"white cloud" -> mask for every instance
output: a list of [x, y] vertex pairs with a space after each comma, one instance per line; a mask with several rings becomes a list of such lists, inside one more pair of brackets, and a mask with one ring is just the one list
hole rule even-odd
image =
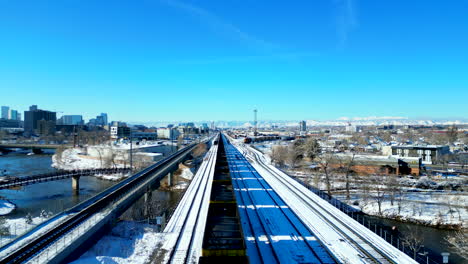
[[230, 23], [225, 21], [221, 18], [213, 13], [207, 10], [197, 6], [176, 0], [161, 0], [159, 1], [170, 6], [184, 11], [188, 13], [193, 16], [195, 16], [206, 23], [210, 28], [218, 34], [225, 35], [235, 40], [243, 42], [247, 44], [263, 50], [269, 51], [278, 48], [277, 45], [256, 37], [245, 32], [239, 28]]
[[339, 46], [344, 46], [348, 40], [349, 35], [352, 31], [358, 27], [358, 20], [356, 10], [356, 5], [355, 0], [334, 0], [334, 4], [336, 9], [336, 29], [339, 40]]

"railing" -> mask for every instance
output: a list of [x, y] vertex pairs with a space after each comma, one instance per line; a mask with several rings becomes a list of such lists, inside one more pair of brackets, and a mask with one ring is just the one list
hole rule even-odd
[[[363, 213], [359, 210], [345, 203], [323, 191], [307, 183], [296, 177], [290, 175], [285, 171], [280, 168], [275, 167], [323, 199], [355, 220], [362, 225], [381, 237], [386, 241], [400, 250], [409, 256], [413, 258], [413, 252], [401, 239], [404, 235], [388, 226], [382, 225], [376, 221], [372, 221], [371, 217]], [[436, 264], [440, 263], [424, 255], [416, 254], [415, 260], [420, 263], [429, 264]], [[264, 154], [261, 150], [252, 145], [250, 146]], [[436, 255], [430, 251], [431, 255]]]
[[100, 174], [109, 174], [126, 173], [130, 172], [130, 168], [104, 168], [102, 169], [90, 169], [78, 170], [64, 171], [62, 170], [50, 173], [34, 175], [30, 176], [23, 177], [7, 178], [0, 181], [0, 189], [10, 188], [11, 187], [29, 185], [37, 183], [57, 180], [69, 178], [75, 176], [86, 176]]

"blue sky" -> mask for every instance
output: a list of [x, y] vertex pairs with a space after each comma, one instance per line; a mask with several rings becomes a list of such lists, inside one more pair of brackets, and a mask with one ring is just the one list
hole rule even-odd
[[38, 104], [40, 108], [59, 111], [65, 114], [82, 114], [88, 118], [107, 111], [111, 120], [142, 121], [186, 120], [250, 120], [254, 108], [259, 108], [259, 118], [272, 120], [287, 119], [335, 119], [340, 117], [387, 116], [446, 118], [468, 118], [468, 0], [439, 1], [433, 0], [310, 0], [306, 1], [254, 0], [207, 0], [203, 1], [171, 0], [96, 1], [82, 0], [38, 1], [0, 0], [0, 103], [24, 111], [30, 104]]

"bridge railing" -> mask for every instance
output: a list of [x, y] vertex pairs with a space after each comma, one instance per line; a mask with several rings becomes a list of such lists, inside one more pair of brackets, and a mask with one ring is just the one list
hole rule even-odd
[[37, 182], [41, 182], [53, 180], [63, 179], [75, 176], [86, 176], [98, 174], [108, 174], [125, 173], [130, 171], [130, 168], [104, 168], [102, 169], [94, 169], [72, 170], [61, 170], [49, 173], [40, 174], [28, 176], [11, 178], [4, 179], [0, 184], [0, 189], [8, 187], [26, 185], [32, 184]]

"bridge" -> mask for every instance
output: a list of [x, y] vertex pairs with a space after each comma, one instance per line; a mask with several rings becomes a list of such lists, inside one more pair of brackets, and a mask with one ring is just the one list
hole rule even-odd
[[19, 148], [26, 149], [31, 149], [34, 153], [38, 154], [42, 153], [43, 148], [44, 149], [57, 149], [62, 147], [65, 148], [73, 147], [73, 145], [67, 144], [47, 144], [27, 143], [9, 143], [5, 144], [0, 144], [0, 151], [5, 151], [9, 149]]
[[148, 192], [159, 185], [161, 180], [177, 168], [179, 163], [183, 161], [197, 145], [193, 143], [161, 160], [145, 169], [120, 182], [95, 196], [55, 216], [0, 248], [0, 263], [20, 263], [27, 262], [50, 263], [63, 263], [75, 259], [92, 245], [91, 241], [95, 241], [109, 230], [118, 217], [140, 198]]
[[23, 177], [16, 177], [0, 178], [0, 189], [5, 189], [45, 182], [65, 179], [72, 178], [72, 188], [76, 194], [79, 190], [79, 180], [81, 176], [87, 176], [99, 174], [109, 174], [126, 173], [130, 172], [130, 168], [104, 168], [100, 169], [89, 169], [66, 171], [58, 171], [50, 173], [41, 174]]
[[[224, 262], [255, 263], [417, 263], [386, 239], [379, 236], [304, 186], [270, 164], [263, 154], [224, 135], [220, 135], [214, 141], [204, 160], [164, 230], [164, 242], [156, 257], [166, 263], [220, 263]], [[157, 184], [167, 172], [169, 167], [175, 164], [195, 146], [189, 146], [83, 203], [54, 217], [34, 230], [0, 249], [0, 263], [37, 262], [60, 263], [75, 259], [100, 235], [104, 232], [115, 219], [151, 186]]]

